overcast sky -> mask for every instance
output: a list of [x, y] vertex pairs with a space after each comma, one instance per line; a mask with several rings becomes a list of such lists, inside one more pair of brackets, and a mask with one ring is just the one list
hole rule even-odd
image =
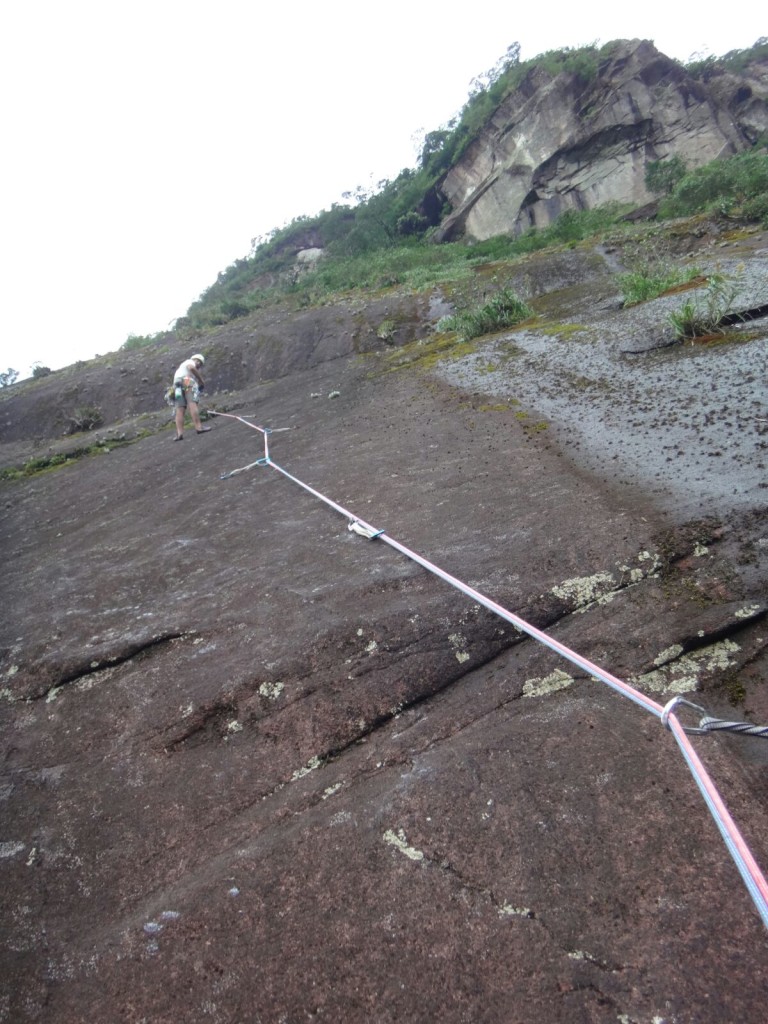
[[679, 59], [746, 48], [768, 32], [761, 16], [742, 4], [737, 17], [728, 18], [721, 7], [648, 2], [631, 5], [592, 2], [515, 5], [494, 0], [471, 6], [433, 0], [300, 0], [272, 6], [242, 0], [27, 0], [6, 5], [0, 17], [0, 73], [3, 143], [0, 238], [3, 308], [0, 336], [0, 370], [12, 366], [26, 376], [35, 361], [54, 369], [118, 349], [130, 334], [153, 334], [171, 325], [229, 264], [248, 254], [252, 238], [340, 201], [342, 192], [397, 176], [402, 168], [416, 166], [419, 136], [444, 124], [465, 104], [471, 79], [494, 65], [512, 42], [520, 42], [522, 61], [551, 49], [636, 37], [652, 39], [663, 53]]

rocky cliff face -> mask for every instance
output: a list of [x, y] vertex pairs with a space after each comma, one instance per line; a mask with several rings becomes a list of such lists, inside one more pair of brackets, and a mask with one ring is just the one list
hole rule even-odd
[[[212, 417], [212, 432], [176, 443], [160, 394], [183, 349], [123, 353], [0, 392], [1, 466], [30, 469], [0, 481], [3, 613], [0, 617], [0, 775], [2, 904], [0, 1020], [9, 1024], [107, 1022], [397, 1022], [763, 1024], [767, 981], [764, 928], [672, 737], [657, 720], [385, 543], [357, 535], [327, 497], [662, 704], [683, 694], [716, 715], [768, 722], [768, 517], [764, 500], [768, 428], [764, 373], [768, 348], [765, 320], [745, 322], [715, 344], [664, 347], [666, 316], [679, 294], [623, 310], [616, 284], [619, 242], [610, 253], [583, 247], [483, 269], [530, 300], [539, 319], [466, 346], [447, 346], [431, 329], [440, 298], [391, 293], [372, 302], [244, 318], [206, 336], [208, 407], [272, 429], [266, 465], [263, 435], [234, 418]], [[763, 869], [768, 866], [765, 740], [702, 736], [696, 747]], [[698, 222], [669, 241], [705, 269], [739, 273], [739, 309], [768, 304], [768, 237], [754, 230], [709, 236]], [[85, 435], [61, 437], [76, 402], [101, 404], [106, 423]]]
[[519, 89], [506, 98], [459, 162], [447, 174], [441, 188], [453, 211], [440, 228], [439, 238], [445, 240], [465, 234], [476, 240], [548, 225], [566, 210], [589, 208], [612, 201], [641, 205], [652, 199], [644, 185], [646, 163], [678, 154], [693, 169], [715, 158], [743, 150], [768, 129], [768, 67], [757, 63], [744, 76], [720, 75], [705, 84], [691, 78], [681, 66], [657, 51], [649, 41], [615, 43], [594, 80], [584, 83], [574, 74], [551, 75], [541, 68], [533, 68]]

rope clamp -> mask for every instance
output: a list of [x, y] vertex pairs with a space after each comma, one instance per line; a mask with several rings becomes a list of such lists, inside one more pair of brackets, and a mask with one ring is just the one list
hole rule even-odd
[[377, 530], [365, 526], [357, 520], [354, 520], [348, 524], [348, 530], [353, 531], [366, 538], [372, 540], [376, 539], [385, 532], [383, 529]]

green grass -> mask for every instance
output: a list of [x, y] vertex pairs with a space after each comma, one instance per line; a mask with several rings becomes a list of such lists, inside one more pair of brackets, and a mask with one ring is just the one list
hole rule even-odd
[[439, 329], [456, 331], [462, 340], [467, 341], [483, 335], [497, 332], [514, 325], [533, 316], [532, 309], [510, 289], [504, 288], [495, 294], [490, 300], [480, 307], [464, 310], [442, 320], [439, 325]]
[[727, 216], [742, 216], [760, 221], [768, 226], [768, 150], [763, 146], [757, 146], [748, 151], [725, 159], [717, 159], [685, 175], [675, 187], [670, 196], [662, 202], [659, 213], [664, 217], [684, 216], [701, 212], [717, 213]]
[[724, 333], [723, 320], [732, 310], [732, 306], [736, 291], [736, 287], [734, 283], [722, 275], [713, 275], [709, 280], [706, 293], [703, 298], [692, 296], [678, 309], [670, 313], [668, 318], [677, 339], [681, 341], [707, 337]]
[[[607, 233], [632, 232], [632, 226], [621, 221], [632, 206], [609, 204], [595, 209], [566, 211], [549, 226], [480, 241], [434, 243], [435, 232], [449, 212], [439, 187], [440, 180], [482, 130], [502, 99], [520, 87], [531, 72], [576, 75], [584, 85], [594, 80], [610, 47], [591, 46], [542, 54], [532, 62], [520, 62], [518, 44], [513, 44], [495, 67], [479, 78], [464, 110], [450, 124], [427, 134], [419, 168], [402, 170], [394, 180], [345, 194], [346, 204], [336, 204], [313, 217], [301, 216], [264, 239], [254, 240], [251, 253], [225, 269], [176, 324], [176, 337], [214, 328], [276, 304], [299, 309], [325, 304], [353, 292], [377, 293], [394, 287], [417, 291], [468, 279], [482, 263], [513, 262], [541, 249], [564, 246], [572, 248]], [[689, 173], [676, 156], [647, 165], [647, 182], [662, 196], [657, 217], [662, 219], [708, 213], [768, 224], [768, 151], [761, 141], [748, 152], [716, 160]], [[622, 275], [626, 305], [648, 300], [686, 281], [656, 268], [652, 273]], [[767, 44], [760, 42], [749, 50], [733, 52], [701, 66], [702, 77], [764, 57]], [[322, 256], [308, 268], [297, 270], [296, 253], [310, 246], [322, 249]], [[160, 336], [131, 336], [122, 347], [136, 350], [157, 341]], [[579, 116], [589, 119], [588, 95]]]
[[699, 267], [682, 268], [669, 266], [647, 271], [636, 271], [620, 274], [618, 280], [624, 299], [624, 306], [629, 307], [653, 299], [674, 288], [687, 283], [701, 276], [701, 271]]
[[[33, 476], [69, 465], [89, 456], [107, 454], [114, 449], [134, 443], [132, 439], [118, 438], [112, 439], [102, 439], [90, 445], [73, 448], [68, 451], [30, 458], [20, 466], [0, 468], [0, 480], [12, 481]], [[150, 431], [142, 431], [135, 439], [149, 435]]]

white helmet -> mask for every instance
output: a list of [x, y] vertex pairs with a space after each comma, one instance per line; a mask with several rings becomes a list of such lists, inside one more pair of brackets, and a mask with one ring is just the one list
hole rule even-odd
[[205, 365], [205, 360], [203, 354], [196, 354], [191, 356], [192, 361], [199, 361], [201, 365]]

